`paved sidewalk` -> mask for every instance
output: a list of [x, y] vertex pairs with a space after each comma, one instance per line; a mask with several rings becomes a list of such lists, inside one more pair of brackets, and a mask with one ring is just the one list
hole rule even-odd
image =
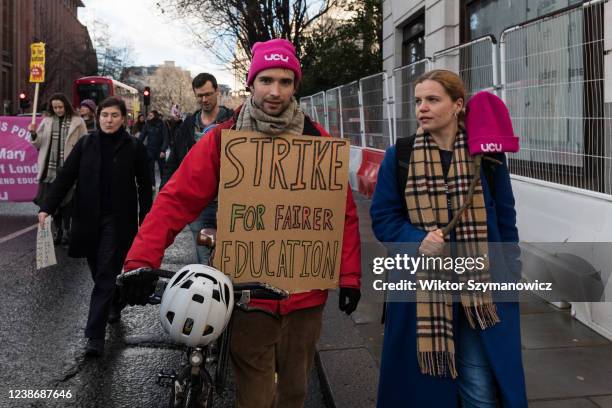
[[[528, 302], [521, 303], [521, 318], [523, 357], [530, 408], [612, 408], [612, 343], [571, 317], [568, 310], [560, 310], [532, 296]], [[324, 388], [328, 394], [329, 406], [358, 408], [375, 406], [380, 358], [384, 328], [380, 323], [382, 304], [382, 294], [372, 290], [373, 275], [367, 261], [363, 256], [362, 299], [357, 311], [348, 317], [338, 310], [338, 298], [336, 293], [331, 293], [325, 310], [322, 336], [318, 346], [318, 365]], [[355, 194], [359, 212], [363, 252], [383, 256], [385, 252], [375, 239], [371, 231], [369, 212], [370, 200]]]

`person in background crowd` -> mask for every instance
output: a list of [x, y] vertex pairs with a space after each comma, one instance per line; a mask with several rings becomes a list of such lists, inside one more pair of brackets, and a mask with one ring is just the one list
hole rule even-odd
[[[178, 118], [170, 118], [167, 123], [169, 131], [169, 135], [168, 146], [169, 152], [171, 152], [175, 145], [175, 142], [178, 131], [184, 120], [180, 117]], [[164, 169], [164, 180], [166, 177], [166, 171], [167, 163]], [[169, 160], [170, 153], [167, 153], [166, 156], [166, 161]], [[162, 185], [164, 184], [160, 184], [160, 189]]]
[[155, 176], [155, 164], [157, 163], [160, 175], [160, 180], [163, 176], [163, 172], [165, 164], [165, 154], [168, 144], [168, 128], [162, 120], [162, 117], [157, 110], [153, 110], [148, 114], [147, 121], [142, 130], [139, 138], [146, 146], [149, 158], [150, 174], [153, 187], [156, 185]]
[[175, 119], [177, 119], [181, 117], [181, 113], [180, 110], [179, 105], [173, 102], [172, 104], [171, 111], [171, 116]]
[[79, 113], [81, 117], [84, 121], [87, 127], [87, 131], [90, 132], [96, 129], [96, 121], [95, 119], [96, 105], [94, 101], [90, 99], [86, 99], [81, 102], [79, 109]]
[[136, 120], [132, 126], [131, 132], [133, 136], [134, 136], [138, 138], [140, 135], [145, 124], [145, 117], [143, 114], [139, 114]]
[[[233, 111], [226, 107], [218, 104], [219, 91], [216, 79], [213, 75], [206, 73], [200, 73], [192, 80], [192, 88], [196, 99], [200, 106], [199, 110], [188, 116], [176, 133], [174, 146], [171, 150], [160, 186], [160, 190], [174, 174], [189, 151], [204, 135], [208, 131], [218, 124], [231, 118]], [[217, 201], [215, 198], [189, 226], [195, 239], [202, 228], [216, 228]], [[195, 245], [199, 264], [208, 264], [211, 251], [209, 247]]]
[[86, 257], [94, 282], [85, 334], [88, 339], [86, 353], [93, 356], [100, 356], [104, 350], [106, 324], [117, 322], [120, 318], [119, 292], [116, 288], [115, 279], [120, 272], [125, 257], [140, 224], [151, 207], [152, 193], [146, 149], [139, 140], [129, 135], [125, 130], [126, 105], [124, 101], [115, 97], [108, 97], [98, 105], [97, 118], [99, 129], [80, 139], [50, 188], [47, 196], [40, 206], [39, 221], [42, 225], [47, 216], [55, 212], [67, 191], [76, 183], [73, 226], [68, 254], [72, 257]]
[[[31, 134], [31, 142], [38, 151], [38, 172], [37, 179], [39, 184], [37, 195], [34, 201], [38, 206], [45, 200], [49, 187], [56, 177], [78, 140], [83, 136], [88, 133], [86, 124], [83, 120], [75, 111], [65, 95], [60, 93], [52, 95], [47, 106], [51, 107], [50, 115], [44, 118], [36, 129], [35, 125], [31, 124], [27, 127]], [[70, 230], [70, 221], [71, 205], [73, 190], [69, 189], [62, 198], [61, 202], [52, 214], [56, 229], [54, 244], [67, 243]]]
[[[433, 70], [422, 75], [415, 82], [415, 112], [421, 131], [414, 136], [410, 158], [405, 158], [394, 145], [388, 149], [381, 165], [370, 210], [373, 231], [381, 243], [416, 243], [419, 255], [442, 256], [445, 246], [460, 256], [466, 246], [482, 248], [492, 261], [489, 251], [493, 242], [518, 243], [514, 199], [505, 156], [500, 153], [497, 158], [501, 164], [496, 167], [489, 184], [486, 174], [481, 171], [471, 206], [446, 237], [442, 231], [465, 200], [474, 168], [467, 144], [469, 137], [464, 127], [466, 92], [461, 78], [450, 70]], [[521, 354], [520, 320], [518, 302], [493, 302], [492, 297], [475, 293], [462, 293], [458, 303], [430, 290], [416, 293], [416, 301], [389, 301], [386, 305], [386, 319], [377, 404], [379, 408], [411, 407], [526, 408], [527, 402]], [[513, 129], [499, 127], [498, 123], [511, 123], [510, 118], [501, 121], [501, 114], [491, 117], [471, 111], [492, 135], [513, 135]], [[504, 276], [515, 274], [520, 268], [519, 252], [507, 251], [503, 258]], [[398, 184], [399, 160], [408, 160], [406, 185]], [[489, 282], [493, 268], [488, 267], [475, 277]], [[389, 282], [395, 282], [407, 276], [400, 271], [390, 271]], [[436, 269], [435, 276], [443, 278], [442, 271]], [[416, 279], [423, 279], [420, 271], [416, 271]]]
[[[217, 194], [219, 181], [221, 131], [225, 129], [256, 131], [272, 136], [282, 134], [328, 136], [325, 130], [302, 112], [294, 96], [302, 75], [301, 67], [292, 44], [283, 38], [254, 44], [247, 82], [252, 94], [241, 107], [237, 109], [231, 119], [218, 125], [196, 143], [170, 180], [160, 192], [149, 215], [141, 227], [127, 257], [124, 270], [129, 271], [142, 267], [159, 267], [164, 251], [173, 241], [177, 233], [198, 216]], [[235, 311], [232, 318], [231, 355], [237, 387], [236, 406], [240, 408], [293, 408], [304, 407], [309, 375], [314, 363], [315, 346], [320, 336], [323, 309], [327, 296], [327, 290], [315, 290], [294, 294], [281, 301], [256, 300], [249, 305], [271, 313]], [[361, 272], [359, 222], [350, 187], [347, 192], [339, 277], [339, 308], [349, 314], [355, 311], [360, 297], [360, 280]], [[133, 298], [140, 299], [148, 295], [151, 289], [145, 281], [141, 293], [134, 293]], [[279, 56], [274, 59], [265, 57], [270, 54]], [[126, 300], [130, 303], [129, 291]]]

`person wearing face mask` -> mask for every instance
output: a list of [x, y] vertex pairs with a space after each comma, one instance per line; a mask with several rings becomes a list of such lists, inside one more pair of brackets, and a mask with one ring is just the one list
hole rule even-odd
[[87, 338], [86, 354], [96, 356], [103, 354], [106, 324], [118, 321], [120, 317], [119, 293], [116, 289], [115, 278], [120, 273], [123, 262], [140, 224], [151, 207], [152, 199], [152, 189], [146, 148], [138, 139], [129, 135], [125, 129], [126, 106], [124, 101], [115, 97], [109, 97], [100, 103], [97, 110], [98, 129], [79, 140], [52, 184], [47, 196], [40, 206], [39, 221], [42, 226], [46, 217], [56, 211], [63, 197], [73, 184], [77, 183], [74, 199], [73, 227], [68, 253], [70, 257], [86, 257], [94, 282], [85, 334]]
[[[39, 185], [34, 203], [38, 205], [45, 200], [49, 187], [54, 180], [78, 140], [87, 133], [87, 128], [85, 123], [75, 111], [65, 95], [57, 93], [51, 96], [48, 105], [51, 109], [50, 115], [43, 119], [37, 129], [33, 123], [28, 126], [31, 136], [31, 143], [39, 151], [38, 160], [38, 173], [37, 178]], [[54, 238], [54, 244], [67, 243], [70, 226], [71, 201], [73, 190], [69, 189], [53, 215], [53, 219], [57, 229]]]
[[[435, 257], [446, 255], [469, 258], [483, 254], [488, 259], [480, 270], [470, 271], [419, 270], [413, 271], [415, 280], [441, 279], [464, 283], [469, 279], [488, 282], [520, 272], [520, 251], [504, 250], [503, 261], [494, 255], [501, 242], [507, 248], [516, 248], [519, 240], [512, 187], [504, 153], [495, 153], [496, 167], [490, 172], [478, 167], [468, 148], [468, 141], [479, 136], [473, 124], [477, 122], [486, 135], [514, 136], [509, 115], [484, 109], [465, 111], [466, 91], [460, 76], [448, 70], [433, 70], [422, 75], [414, 82], [415, 112], [420, 128], [416, 135], [401, 139], [387, 150], [381, 164], [370, 210], [373, 230], [377, 239], [393, 251], [400, 247], [409, 247], [420, 256]], [[458, 299], [441, 291], [417, 289], [415, 297], [397, 299], [393, 293], [386, 304], [384, 341], [381, 360], [377, 407], [464, 408], [527, 408], [527, 401], [521, 351], [520, 318], [518, 302], [496, 301], [490, 292], [464, 291]], [[412, 275], [405, 270], [389, 270], [388, 280], [393, 283]], [[465, 211], [460, 210], [466, 202], [471, 202]]]
[[[196, 143], [185, 157], [180, 166], [158, 195], [150, 214], [141, 227], [124, 264], [124, 272], [143, 267], [159, 267], [164, 251], [173, 241], [177, 233], [196, 218], [217, 195], [220, 173], [221, 134], [224, 129], [260, 132], [273, 137], [282, 133], [297, 137], [304, 135], [326, 138], [327, 132], [303, 112], [294, 96], [302, 76], [301, 67], [293, 45], [285, 39], [276, 39], [254, 44], [247, 82], [252, 94], [234, 113], [231, 119], [218, 125]], [[230, 351], [237, 387], [236, 406], [252, 408], [298, 408], [304, 405], [310, 371], [314, 362], [315, 347], [321, 331], [323, 309], [328, 295], [325, 289], [292, 294], [280, 301], [253, 299], [248, 306], [265, 311], [245, 312], [237, 309], [233, 314]], [[339, 280], [339, 309], [350, 315], [356, 308], [360, 298], [360, 283], [361, 271], [359, 225], [355, 204], [349, 186], [344, 204], [346, 209], [344, 218]], [[135, 303], [148, 294], [149, 286], [143, 283], [142, 293], [126, 294], [127, 303]], [[252, 149], [253, 159], [257, 154], [256, 149]], [[283, 194], [276, 198], [282, 203]]]

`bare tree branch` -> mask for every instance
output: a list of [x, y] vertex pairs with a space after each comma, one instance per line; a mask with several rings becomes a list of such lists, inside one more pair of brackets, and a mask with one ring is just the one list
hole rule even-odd
[[158, 9], [171, 19], [178, 19], [186, 23], [196, 43], [223, 63], [237, 69], [241, 72], [246, 72], [248, 62], [251, 57], [251, 48], [257, 42], [277, 38], [286, 38], [295, 45], [299, 57], [302, 52], [303, 38], [310, 27], [343, 0], [160, 0], [157, 4]]

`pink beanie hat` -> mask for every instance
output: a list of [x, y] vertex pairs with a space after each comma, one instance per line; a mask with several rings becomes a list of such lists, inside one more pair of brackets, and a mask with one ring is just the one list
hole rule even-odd
[[296, 84], [300, 82], [302, 75], [300, 63], [295, 53], [295, 47], [288, 40], [282, 39], [274, 39], [264, 42], [259, 42], [255, 43], [252, 49], [252, 59], [247, 78], [247, 86], [251, 86], [258, 73], [264, 70], [274, 68], [282, 68], [292, 70], [295, 74], [295, 80]]
[[509, 112], [503, 101], [499, 97], [489, 92], [483, 91], [477, 93], [471, 97], [466, 106], [466, 118], [465, 120], [467, 135], [468, 150], [472, 156], [481, 153], [508, 152], [517, 152], [519, 149], [519, 139], [515, 136]]

